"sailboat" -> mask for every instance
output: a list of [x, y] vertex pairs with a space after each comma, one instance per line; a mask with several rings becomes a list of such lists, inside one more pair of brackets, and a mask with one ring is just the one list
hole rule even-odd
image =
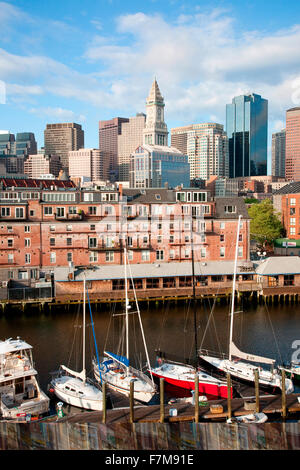
[[[161, 351], [157, 357], [155, 367], [151, 371], [152, 375], [158, 379], [163, 378], [166, 383], [186, 393], [195, 390], [195, 379], [198, 375], [199, 389], [200, 394], [210, 398], [228, 398], [228, 386], [226, 381], [220, 378], [215, 377], [198, 367], [197, 368], [191, 365], [166, 359]], [[197, 359], [198, 354], [197, 337], [196, 299], [195, 286], [194, 263], [193, 236], [191, 229], [192, 257], [192, 271], [193, 287], [194, 309], [194, 324], [195, 346], [195, 354]], [[231, 386], [230, 391], [232, 397], [232, 388]]]
[[101, 389], [87, 378], [85, 363], [85, 315], [86, 301], [85, 297], [86, 289], [86, 281], [84, 275], [83, 284], [83, 344], [82, 371], [80, 372], [73, 371], [64, 365], [61, 365], [57, 376], [53, 377], [50, 383], [49, 391], [54, 393], [60, 400], [70, 405], [89, 410], [102, 411], [103, 407], [103, 398]]
[[[254, 384], [255, 380], [255, 371], [259, 370], [259, 385], [269, 390], [276, 391], [281, 391], [282, 387], [282, 383], [281, 376], [275, 367], [274, 369], [275, 360], [268, 358], [243, 352], [237, 348], [233, 341], [233, 330], [235, 293], [236, 277], [239, 235], [242, 216], [240, 214], [238, 222], [235, 256], [234, 270], [232, 292], [231, 306], [230, 323], [229, 350], [229, 355], [228, 359], [224, 358], [216, 357], [216, 355], [210, 355], [207, 351], [199, 350], [199, 357], [206, 364], [223, 373], [229, 373], [234, 377], [245, 382]], [[286, 393], [292, 393], [294, 389], [291, 379], [286, 379], [285, 382]], [[270, 370], [262, 367], [258, 367], [251, 363], [267, 364], [270, 366]], [[232, 359], [234, 357], [239, 359]]]
[[[97, 381], [106, 383], [108, 387], [128, 396], [130, 395], [130, 382], [134, 381], [134, 399], [141, 402], [148, 403], [152, 399], [156, 392], [156, 387], [152, 376], [148, 377], [146, 374], [130, 365], [129, 356], [129, 311], [131, 308], [128, 297], [127, 274], [127, 252], [125, 247], [124, 252], [124, 265], [125, 287], [125, 314], [119, 314], [125, 316], [125, 326], [126, 348], [125, 356], [116, 354], [108, 351], [104, 351], [105, 357], [99, 365], [94, 357], [93, 361], [94, 375]], [[141, 318], [130, 266], [128, 263], [134, 294], [137, 311], [132, 313], [137, 313], [139, 320], [144, 346], [148, 368], [150, 368], [150, 363]]]

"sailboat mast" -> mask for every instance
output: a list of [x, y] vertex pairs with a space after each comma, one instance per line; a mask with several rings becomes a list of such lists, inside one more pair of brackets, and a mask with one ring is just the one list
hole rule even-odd
[[83, 380], [85, 383], [85, 337], [86, 313], [86, 279], [85, 274], [84, 272], [83, 285], [83, 366], [84, 380]]
[[[127, 281], [127, 264], [126, 266], [127, 259], [127, 255], [126, 246], [124, 249], [124, 268], [125, 288], [125, 315], [126, 313], [125, 318], [126, 338], [126, 356], [128, 360], [129, 358], [129, 345], [128, 318], [128, 300]], [[128, 374], [128, 367], [126, 367], [127, 372]]]
[[237, 268], [238, 248], [239, 242], [240, 224], [242, 216], [240, 215], [239, 214], [238, 225], [236, 242], [235, 253], [234, 271], [233, 278], [232, 295], [231, 304], [230, 327], [229, 348], [229, 360], [233, 359], [232, 358], [231, 350], [233, 333], [233, 327], [234, 307], [235, 294], [236, 276]]
[[195, 357], [198, 364], [198, 345], [197, 324], [197, 317], [196, 300], [195, 281], [195, 277], [194, 256], [193, 235], [193, 219], [191, 219], [191, 246], [192, 266], [192, 281], [193, 293], [194, 313], [194, 331], [195, 351]]

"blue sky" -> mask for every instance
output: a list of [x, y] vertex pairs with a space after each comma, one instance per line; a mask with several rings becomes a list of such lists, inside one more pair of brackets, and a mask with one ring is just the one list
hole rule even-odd
[[145, 110], [145, 101], [155, 76], [166, 102], [165, 118], [169, 128], [198, 122], [215, 121], [225, 125], [225, 106], [235, 95], [251, 92], [260, 94], [269, 101], [269, 134], [285, 127], [285, 110], [300, 103], [300, 1], [275, 0], [255, 1], [208, 1], [150, 0], [144, 2], [113, 0], [63, 0], [13, 0], [0, 3], [0, 86], [0, 129], [16, 132], [31, 131], [35, 133], [39, 146], [43, 146], [43, 132], [47, 122], [78, 122], [84, 127], [86, 147], [98, 147], [98, 121], [118, 116], [129, 117]]

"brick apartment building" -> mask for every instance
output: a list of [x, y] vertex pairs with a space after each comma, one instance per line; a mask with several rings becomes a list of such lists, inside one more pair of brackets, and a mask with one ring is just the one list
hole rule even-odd
[[123, 264], [123, 248], [126, 243], [130, 263], [136, 264], [181, 262], [191, 260], [193, 246], [195, 262], [204, 263], [208, 261], [233, 260], [235, 253], [237, 222], [240, 213], [243, 217], [241, 225], [238, 255], [240, 261], [249, 261], [249, 219], [246, 207], [242, 199], [233, 197], [212, 201], [208, 191], [193, 188], [173, 190], [169, 189], [121, 189], [78, 189], [69, 181], [29, 180], [8, 180], [3, 178], [0, 183], [0, 280], [38, 279], [42, 275], [53, 272], [54, 267], [113, 265]]

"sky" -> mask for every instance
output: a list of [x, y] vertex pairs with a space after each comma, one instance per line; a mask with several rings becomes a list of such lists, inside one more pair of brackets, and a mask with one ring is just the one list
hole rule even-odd
[[300, 2], [296, 0], [213, 1], [191, 0], [147, 0], [143, 2], [132, 0], [11, 0], [0, 3], [0, 129], [12, 132], [34, 132], [40, 148], [44, 145], [44, 130], [47, 123], [76, 122], [82, 125], [85, 132], [85, 147], [98, 147], [98, 121], [118, 117], [130, 117], [139, 112], [145, 112], [145, 102], [155, 77], [165, 100], [165, 120], [169, 129], [178, 126], [211, 121], [226, 125], [225, 116], [226, 104], [231, 102], [233, 97], [245, 93], [257, 93], [269, 101], [269, 158], [271, 134], [285, 127], [285, 111], [300, 104]]

